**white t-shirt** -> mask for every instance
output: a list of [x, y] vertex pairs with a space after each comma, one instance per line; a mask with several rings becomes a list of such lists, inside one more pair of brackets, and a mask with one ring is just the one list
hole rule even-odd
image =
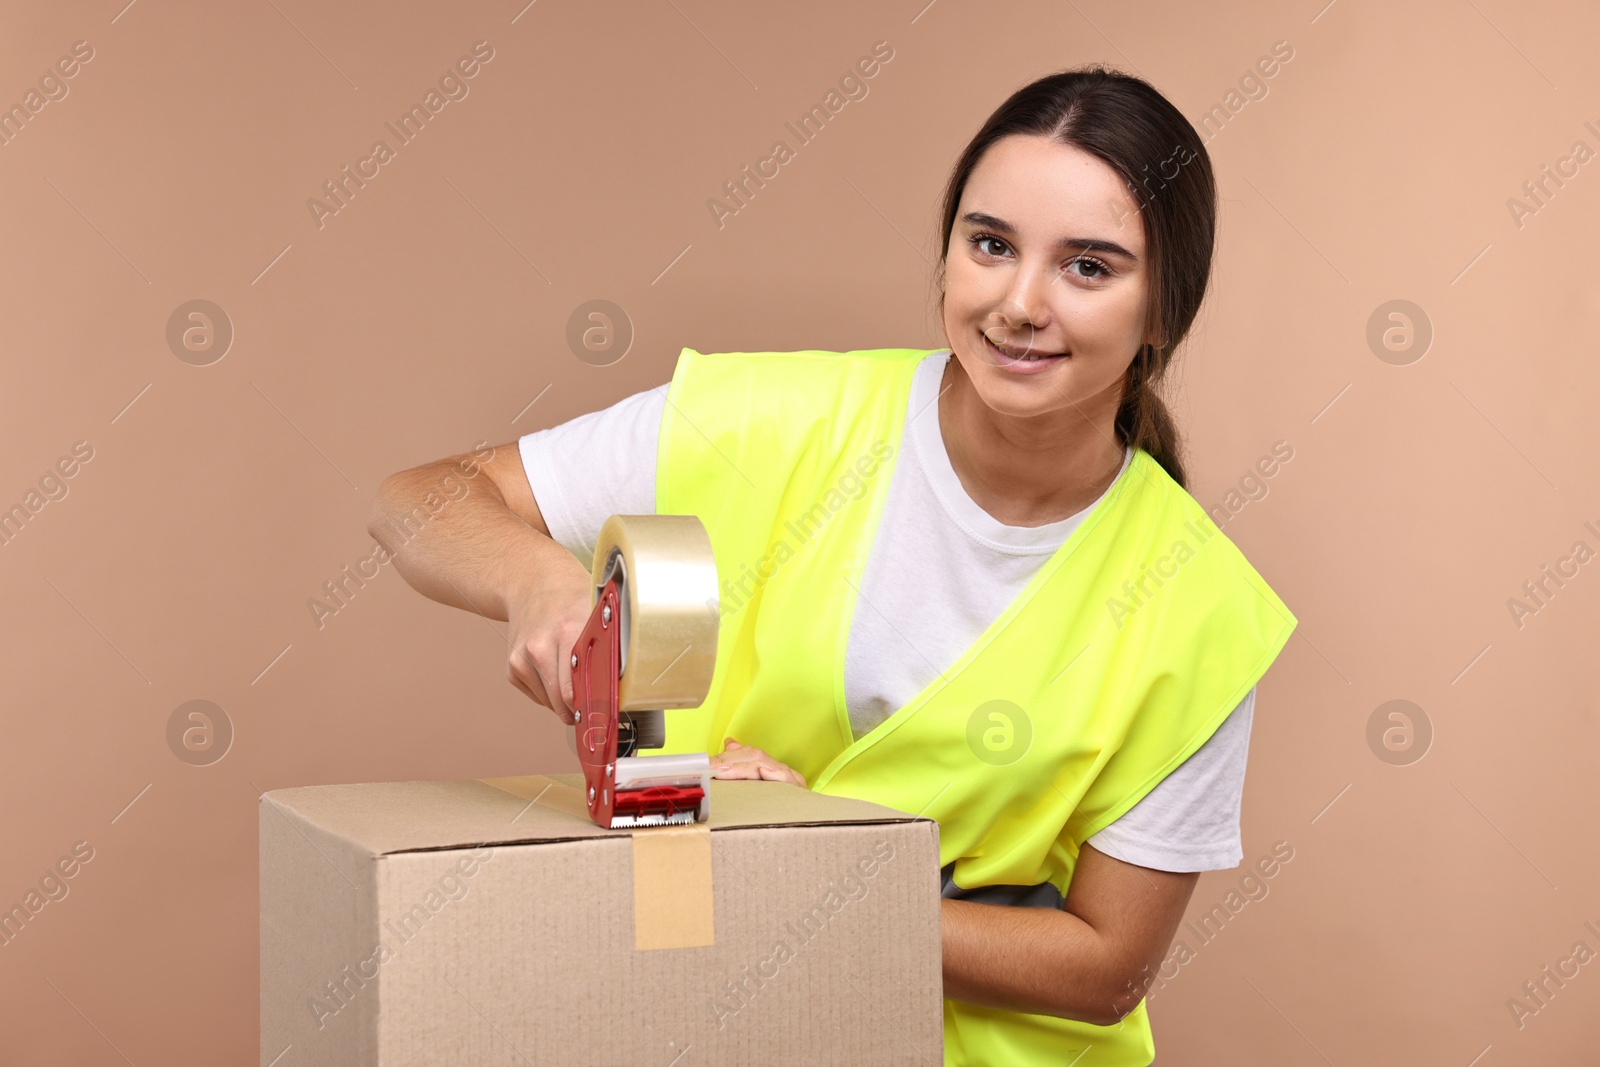
[[[902, 437], [877, 535], [868, 555], [847, 642], [845, 675], [846, 707], [858, 738], [925, 689], [989, 627], [1096, 504], [1067, 519], [1037, 527], [1007, 527], [969, 498], [949, 462], [939, 429], [937, 397], [949, 351], [943, 349], [924, 358], [914, 375]], [[655, 472], [667, 383], [622, 399], [609, 407], [521, 437], [518, 447], [532, 491], [554, 539], [590, 566], [601, 525], [612, 514], [655, 514]], [[1239, 814], [1255, 692], [1253, 688], [1206, 742], [1130, 810], [1088, 840], [1096, 849], [1129, 863], [1174, 872], [1232, 868], [1242, 860]]]

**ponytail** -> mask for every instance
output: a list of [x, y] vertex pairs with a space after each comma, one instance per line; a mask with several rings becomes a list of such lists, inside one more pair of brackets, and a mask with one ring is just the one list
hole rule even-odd
[[1182, 450], [1176, 423], [1156, 388], [1171, 361], [1171, 351], [1146, 344], [1140, 348], [1129, 368], [1123, 398], [1115, 419], [1114, 427], [1128, 446], [1145, 449], [1180, 487], [1188, 488], [1181, 454]]

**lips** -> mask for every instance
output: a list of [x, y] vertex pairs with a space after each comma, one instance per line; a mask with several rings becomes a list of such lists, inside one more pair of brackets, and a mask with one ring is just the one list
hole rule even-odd
[[998, 345], [985, 335], [985, 342], [993, 351], [1010, 361], [1017, 362], [1033, 362], [1062, 357], [1066, 353], [1046, 353], [1028, 349], [1018, 349], [1007, 346]]

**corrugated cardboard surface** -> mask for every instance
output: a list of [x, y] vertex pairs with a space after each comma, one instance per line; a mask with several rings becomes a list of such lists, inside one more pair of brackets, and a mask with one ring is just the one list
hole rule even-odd
[[[636, 893], [649, 894], [649, 879], [635, 880], [635, 849], [632, 837], [684, 830], [605, 831], [565, 810], [479, 782], [399, 783], [301, 788], [269, 793], [262, 803], [262, 1063], [289, 1049], [281, 1064], [502, 1064], [667, 1065], [758, 1063], [943, 1064], [937, 824], [879, 806], [770, 782], [713, 781], [710, 822], [697, 835], [709, 843], [712, 943], [691, 948], [637, 949]], [[567, 789], [582, 784], [576, 775], [550, 777]]]

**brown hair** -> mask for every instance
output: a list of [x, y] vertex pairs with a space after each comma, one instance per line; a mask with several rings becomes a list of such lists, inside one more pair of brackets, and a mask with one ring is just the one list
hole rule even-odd
[[959, 157], [946, 188], [942, 209], [941, 255], [937, 273], [941, 288], [950, 241], [962, 192], [978, 162], [994, 143], [1012, 134], [1045, 136], [1100, 158], [1123, 178], [1140, 209], [1152, 279], [1147, 326], [1163, 343], [1141, 345], [1129, 368], [1114, 427], [1125, 442], [1148, 451], [1178, 484], [1187, 487], [1177, 426], [1156, 389], [1199, 309], [1208, 282], [1215, 235], [1216, 191], [1212, 169], [1202, 141], [1189, 121], [1150, 84], [1134, 76], [1097, 65], [1049, 74], [1016, 91], [990, 116]]

